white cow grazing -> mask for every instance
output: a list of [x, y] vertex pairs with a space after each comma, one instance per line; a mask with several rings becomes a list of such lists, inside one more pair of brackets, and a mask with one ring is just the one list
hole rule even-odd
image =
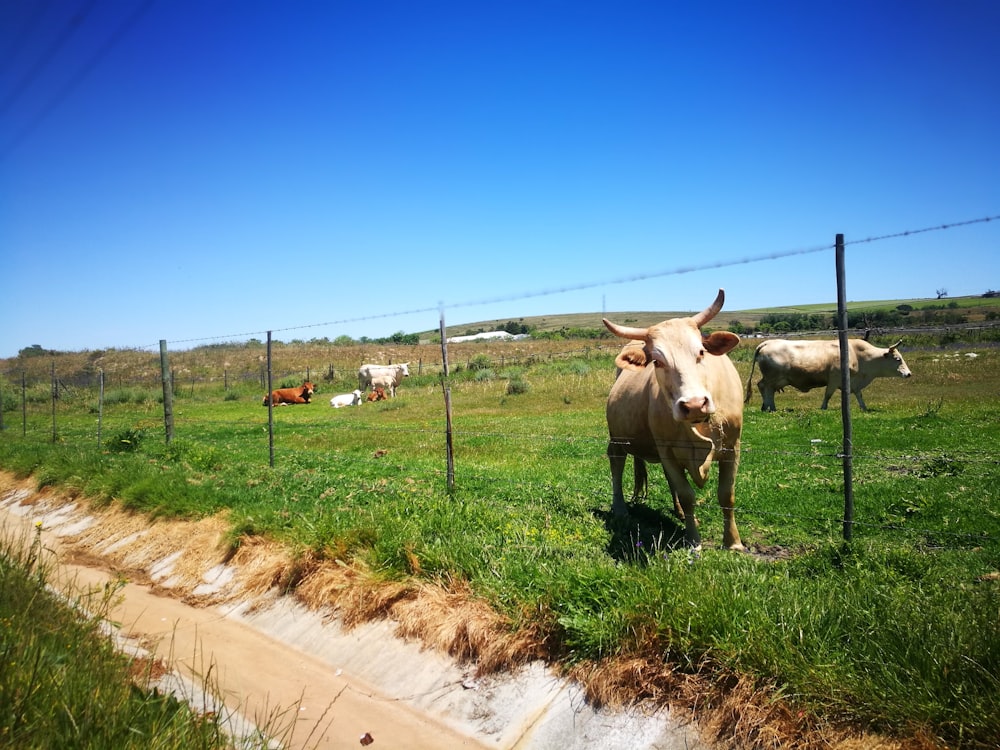
[[349, 406], [356, 406], [361, 404], [362, 400], [362, 392], [359, 390], [355, 390], [351, 393], [347, 394], [342, 394], [332, 397], [330, 401], [332, 407], [337, 408]]
[[[789, 385], [804, 393], [814, 388], [826, 388], [820, 409], [827, 409], [830, 398], [841, 385], [840, 346], [838, 340], [791, 340], [773, 339], [762, 343], [756, 348], [746, 389], [744, 402], [748, 403], [752, 395], [752, 379], [755, 366], [759, 366], [761, 378], [757, 385], [762, 397], [762, 411], [775, 411], [774, 394]], [[911, 377], [911, 372], [898, 349], [902, 340], [887, 348], [878, 347], [860, 339], [849, 339], [848, 344], [849, 352], [850, 388], [862, 410], [868, 411], [861, 391], [877, 377]]]
[[360, 367], [358, 372], [359, 378], [359, 389], [365, 391], [369, 386], [374, 387], [375, 378], [379, 378], [379, 386], [383, 387], [391, 396], [395, 396], [396, 387], [401, 383], [403, 377], [409, 377], [408, 363], [392, 365], [385, 365], [365, 364]]

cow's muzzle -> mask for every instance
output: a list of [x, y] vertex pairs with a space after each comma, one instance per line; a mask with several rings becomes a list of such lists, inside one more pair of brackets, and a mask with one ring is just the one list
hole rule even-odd
[[698, 423], [707, 421], [715, 411], [715, 408], [711, 398], [707, 396], [698, 396], [685, 399], [679, 399], [675, 404], [674, 412], [675, 416], [678, 420], [690, 423]]

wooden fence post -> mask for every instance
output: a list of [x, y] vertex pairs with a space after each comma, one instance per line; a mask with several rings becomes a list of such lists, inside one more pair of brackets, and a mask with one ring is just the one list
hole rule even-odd
[[854, 509], [853, 486], [853, 442], [850, 400], [850, 354], [847, 325], [844, 242], [844, 234], [837, 234], [835, 242], [838, 306], [838, 328], [841, 376], [841, 407], [843, 431], [842, 453], [844, 484], [844, 505], [843, 536], [844, 540], [850, 542], [852, 538]]

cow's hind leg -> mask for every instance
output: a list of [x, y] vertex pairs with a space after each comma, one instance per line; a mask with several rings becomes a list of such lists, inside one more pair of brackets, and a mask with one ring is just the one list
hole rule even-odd
[[773, 386], [767, 383], [763, 379], [758, 382], [757, 386], [762, 398], [762, 402], [761, 411], [766, 412], [772, 412], [776, 410], [774, 399], [775, 389]]
[[735, 481], [739, 460], [739, 449], [738, 447], [729, 455], [721, 455], [718, 461], [719, 470], [718, 481], [718, 499], [724, 522], [724, 548], [734, 550], [744, 550], [735, 519], [734, 511], [735, 505]]
[[611, 471], [613, 492], [612, 511], [615, 516], [624, 517], [627, 513], [627, 506], [624, 499], [623, 488], [623, 477], [627, 456], [625, 450], [613, 440], [609, 442], [607, 452]]
[[634, 486], [632, 498], [633, 502], [645, 499], [648, 493], [648, 474], [646, 465], [644, 460], [637, 456], [633, 456], [634, 466]]
[[685, 513], [680, 501], [678, 493], [671, 488], [671, 492], [673, 505], [675, 513], [679, 519], [684, 520], [685, 518]]
[[663, 466], [664, 472], [674, 498], [675, 506], [680, 506], [681, 514], [685, 524], [685, 539], [688, 546], [695, 550], [700, 550], [702, 545], [695, 511], [696, 493], [688, 481], [681, 468], [664, 462]]

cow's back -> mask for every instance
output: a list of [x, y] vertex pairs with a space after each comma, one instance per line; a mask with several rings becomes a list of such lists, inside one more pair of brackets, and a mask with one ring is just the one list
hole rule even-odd
[[835, 341], [797, 341], [774, 339], [761, 344], [756, 354], [759, 369], [763, 378], [775, 389], [791, 386], [803, 392], [827, 385], [833, 367], [839, 368], [839, 343]]

